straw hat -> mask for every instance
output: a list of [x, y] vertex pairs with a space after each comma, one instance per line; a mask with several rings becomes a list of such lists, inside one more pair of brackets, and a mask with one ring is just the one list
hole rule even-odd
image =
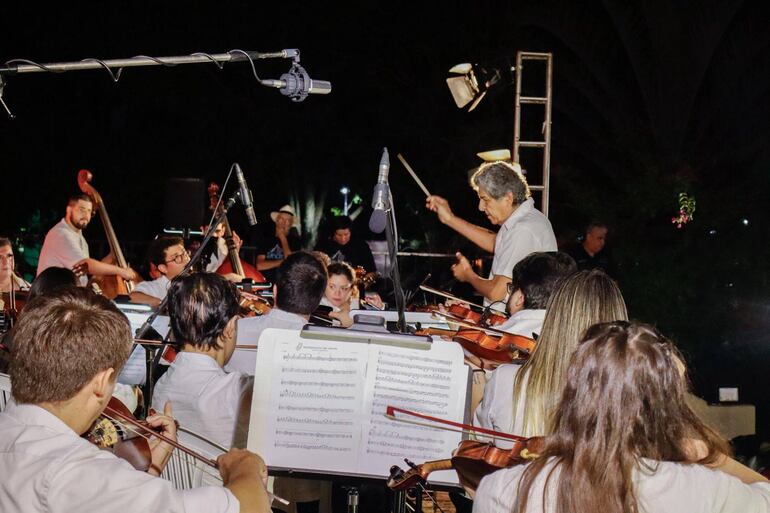
[[296, 216], [294, 209], [291, 205], [287, 204], [283, 206], [277, 211], [271, 211], [270, 216], [273, 222], [276, 222], [277, 217], [279, 213], [289, 214], [293, 217], [297, 217]]

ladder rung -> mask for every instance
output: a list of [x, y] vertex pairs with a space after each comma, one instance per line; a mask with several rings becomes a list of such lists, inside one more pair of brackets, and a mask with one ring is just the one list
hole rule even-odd
[[522, 97], [524, 96], [520, 97], [520, 103], [525, 104], [546, 104], [548, 100], [548, 98], [544, 97]]
[[527, 52], [521, 52], [521, 56], [522, 60], [547, 60], [551, 57], [551, 53]]
[[529, 189], [532, 190], [537, 191], [541, 191], [545, 190], [545, 187], [541, 185], [529, 185]]
[[546, 142], [542, 141], [519, 141], [519, 145], [520, 147], [531, 148], [545, 148], [546, 146]]

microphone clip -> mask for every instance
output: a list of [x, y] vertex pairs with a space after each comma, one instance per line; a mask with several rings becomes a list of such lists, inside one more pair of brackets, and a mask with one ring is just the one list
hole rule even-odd
[[285, 82], [285, 86], [279, 89], [283, 95], [289, 96], [293, 102], [300, 102], [306, 99], [309, 93], [311, 86], [311, 80], [309, 75], [296, 58], [289, 71], [281, 76], [280, 80]]

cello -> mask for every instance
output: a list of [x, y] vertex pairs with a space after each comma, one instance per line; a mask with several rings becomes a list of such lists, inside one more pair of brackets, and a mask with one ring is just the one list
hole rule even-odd
[[[223, 262], [215, 273], [223, 275], [234, 273], [259, 283], [267, 281], [262, 273], [258, 271], [255, 267], [241, 261], [239, 254], [239, 249], [233, 238], [233, 234], [226, 216], [222, 220], [225, 232], [224, 235], [228, 250], [228, 259]], [[211, 182], [208, 189], [211, 210], [220, 213], [222, 207], [219, 201], [219, 186], [215, 182]]]
[[[92, 173], [88, 170], [80, 169], [77, 179], [80, 190], [91, 198], [95, 211], [98, 211], [111, 252], [114, 256], [116, 265], [124, 269], [128, 269], [129, 267], [124, 257], [101, 195], [90, 183], [93, 177]], [[134, 283], [129, 280], [125, 280], [119, 276], [113, 275], [99, 277], [96, 281], [98, 282], [99, 288], [106, 297], [113, 299], [119, 295], [127, 295], [134, 290]]]

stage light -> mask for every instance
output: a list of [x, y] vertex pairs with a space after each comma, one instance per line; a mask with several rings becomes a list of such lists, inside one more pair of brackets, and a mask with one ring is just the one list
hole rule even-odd
[[446, 81], [457, 107], [462, 109], [468, 106], [467, 112], [474, 110], [485, 96], [489, 88], [501, 80], [501, 75], [498, 69], [487, 69], [475, 64], [467, 63], [462, 63], [451, 68], [449, 72], [460, 76], [452, 76], [446, 79]]

